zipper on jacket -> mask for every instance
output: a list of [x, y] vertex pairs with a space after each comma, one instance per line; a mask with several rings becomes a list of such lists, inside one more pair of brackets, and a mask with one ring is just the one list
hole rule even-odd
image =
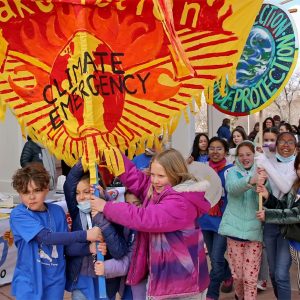
[[[151, 291], [151, 259], [150, 248], [151, 244], [150, 235], [149, 233], [149, 240], [148, 255], [147, 260], [149, 264], [148, 280], [148, 290], [147, 288], [146, 292], [148, 295]], [[152, 299], [152, 298], [153, 297], [149, 298]]]
[[[134, 252], [131, 259], [132, 262], [132, 259], [137, 257], [137, 250], [140, 244], [141, 238], [140, 240], [140, 236], [138, 240], [138, 232], [136, 235], [136, 244], [134, 250]], [[135, 260], [132, 268], [129, 268], [133, 270], [132, 271], [130, 275], [130, 277], [128, 280], [128, 276], [126, 282], [128, 285], [133, 278], [134, 280], [134, 274], [135, 276], [134, 272], [136, 268], [135, 269], [136, 264], [136, 260]], [[145, 205], [143, 205], [143, 207], [147, 207], [149, 204], [151, 200], [150, 198], [149, 198], [145, 200]], [[148, 246], [149, 248], [149, 245]]]
[[139, 243], [136, 243], [134, 250], [133, 256], [132, 255], [131, 261], [134, 256], [134, 259], [135, 258], [133, 266], [131, 269], [132, 269], [132, 272], [131, 272], [129, 280], [126, 280], [127, 285], [128, 283], [133, 280], [135, 274], [134, 273], [135, 268], [136, 264], [137, 250], [140, 243], [140, 238], [136, 241]]

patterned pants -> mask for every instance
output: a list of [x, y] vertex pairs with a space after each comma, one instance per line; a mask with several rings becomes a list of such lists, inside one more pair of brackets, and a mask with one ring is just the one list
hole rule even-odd
[[262, 250], [262, 242], [238, 241], [228, 238], [227, 241], [227, 248], [228, 260], [232, 274], [234, 282], [235, 292], [239, 299], [251, 300], [257, 298], [257, 282], [260, 265]]

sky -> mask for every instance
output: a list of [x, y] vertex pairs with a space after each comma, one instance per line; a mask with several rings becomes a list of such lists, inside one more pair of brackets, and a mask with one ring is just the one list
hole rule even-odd
[[[291, 13], [291, 15], [293, 18], [297, 29], [298, 37], [298, 47], [299, 49], [300, 33], [300, 0], [293, 0], [285, 4], [280, 4], [284, 2], [284, 0], [274, 0], [269, 2], [276, 4], [281, 8], [288, 10], [292, 8], [296, 8], [297, 10], [297, 12], [295, 13]], [[296, 67], [296, 70], [300, 70], [300, 53], [298, 56], [298, 63]]]

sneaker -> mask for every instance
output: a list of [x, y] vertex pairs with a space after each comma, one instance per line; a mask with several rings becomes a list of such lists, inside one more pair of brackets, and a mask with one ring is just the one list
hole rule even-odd
[[265, 291], [267, 288], [267, 280], [259, 280], [257, 283], [257, 290], [260, 291]]
[[231, 277], [228, 279], [224, 280], [221, 286], [221, 291], [224, 293], [228, 293], [232, 292], [233, 288], [233, 278]]

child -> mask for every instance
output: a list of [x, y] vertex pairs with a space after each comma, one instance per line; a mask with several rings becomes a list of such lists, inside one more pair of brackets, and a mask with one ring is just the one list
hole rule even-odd
[[[296, 174], [293, 166], [294, 166], [296, 143], [295, 137], [292, 133], [286, 132], [278, 135], [276, 142], [275, 154], [269, 157], [263, 154], [258, 154], [256, 157], [256, 165], [266, 171], [270, 185], [272, 193], [276, 198], [280, 199], [291, 190], [293, 183], [296, 178]], [[287, 240], [283, 238], [280, 232], [280, 228], [278, 224], [265, 223], [264, 228], [264, 242], [266, 247], [270, 273], [270, 277], [273, 285], [274, 293], [277, 298], [286, 300], [291, 299], [291, 286], [289, 274], [289, 270], [292, 262], [289, 250], [289, 244]]]
[[258, 196], [254, 188], [260, 179], [255, 169], [254, 162], [255, 147], [253, 143], [249, 141], [243, 141], [237, 146], [236, 151], [235, 166], [229, 170], [226, 180], [226, 186], [228, 203], [223, 216], [219, 229], [219, 233], [227, 237], [227, 247], [228, 259], [234, 282], [236, 297], [238, 299], [256, 299], [257, 295], [257, 280], [259, 271], [262, 248], [262, 223], [256, 219], [256, 212], [258, 209]]
[[204, 197], [204, 191], [207, 186], [208, 182], [199, 182], [189, 173], [184, 159], [180, 153], [174, 149], [169, 149], [155, 155], [150, 165], [150, 176], [138, 170], [131, 161], [124, 156], [125, 172], [119, 178], [128, 189], [132, 193], [142, 201], [142, 208], [126, 203], [109, 203], [92, 195], [91, 202], [92, 210], [102, 212], [108, 219], [138, 231], [135, 245], [126, 282], [131, 285], [135, 285], [148, 278], [147, 291], [147, 296], [152, 298], [167, 299], [171, 298], [182, 299], [204, 299], [204, 291], [207, 287], [209, 282], [208, 273], [201, 230], [197, 228], [196, 221], [199, 216], [209, 210], [210, 204]]
[[[64, 192], [68, 208], [72, 221], [72, 231], [81, 230], [88, 228], [88, 219], [90, 216], [90, 204], [89, 200], [91, 196], [90, 189], [90, 180], [89, 173], [84, 173], [81, 162], [78, 162], [70, 171], [66, 179], [64, 186]], [[72, 293], [72, 299], [78, 299], [76, 298], [92, 300], [99, 299], [98, 292], [98, 279], [94, 271], [93, 257], [90, 253], [86, 254], [83, 253], [78, 256], [67, 257], [67, 280], [66, 289]], [[118, 225], [111, 225], [103, 216], [103, 214], [99, 214], [93, 222], [99, 226], [107, 246], [108, 253], [105, 259], [113, 258], [120, 259], [127, 253], [127, 243], [123, 235], [123, 228]], [[111, 278], [106, 280], [106, 288], [108, 299], [113, 299], [119, 288], [121, 277], [117, 278]], [[104, 194], [102, 189], [101, 194]]]
[[[97, 261], [95, 264], [95, 271], [96, 275], [100, 276], [104, 276], [107, 278], [111, 278], [119, 276], [123, 276], [127, 275], [128, 271], [135, 240], [136, 232], [132, 230], [127, 229], [128, 239], [128, 253], [123, 258], [118, 260], [114, 259], [107, 260], [103, 262]], [[125, 285], [125, 280], [123, 280], [122, 285], [119, 292], [121, 296], [121, 299], [128, 300], [135, 300], [146, 299], [146, 280], [145, 280], [134, 286]], [[130, 193], [126, 192], [125, 197], [125, 202], [133, 204], [137, 206], [141, 206], [141, 202], [137, 197]]]
[[204, 133], [201, 133], [197, 134], [194, 140], [193, 145], [192, 152], [190, 156], [187, 160], [188, 165], [194, 161], [196, 161], [206, 163], [208, 160], [208, 144], [209, 140], [208, 136]]
[[234, 163], [236, 156], [236, 151], [237, 147], [242, 141], [247, 140], [247, 136], [246, 133], [243, 128], [237, 127], [232, 131], [231, 137], [229, 143], [229, 154], [226, 159], [227, 159], [228, 162]]
[[[268, 127], [263, 130], [263, 139], [262, 148], [260, 147], [256, 147], [256, 151], [263, 153], [267, 156], [265, 157], [271, 158], [275, 156], [276, 147], [276, 143], [277, 137], [279, 133], [277, 128], [275, 127]], [[267, 289], [267, 285], [269, 276], [269, 269], [265, 244], [263, 242], [263, 249], [262, 253], [260, 270], [258, 278], [257, 286], [258, 292], [264, 291]]]
[[[291, 190], [288, 194], [284, 195], [280, 200], [271, 193], [271, 195], [264, 186], [257, 186], [257, 192], [262, 194], [265, 199], [264, 205], [265, 209], [261, 211], [257, 212], [257, 218], [261, 221], [268, 223], [283, 224], [287, 224], [300, 223], [300, 200], [299, 202], [300, 194], [300, 153], [298, 153], [294, 162], [294, 166], [297, 176], [296, 180], [295, 180]], [[294, 261], [297, 265], [297, 271], [298, 269], [297, 278], [298, 288], [300, 292], [300, 243], [293, 240], [289, 240], [289, 243], [291, 255]], [[282, 227], [281, 231], [284, 231], [284, 227]]]
[[220, 199], [217, 204], [212, 207], [207, 214], [205, 214], [198, 220], [201, 227], [211, 264], [210, 277], [210, 283], [208, 288], [207, 297], [208, 300], [213, 299], [219, 299], [220, 287], [222, 292], [231, 292], [233, 284], [231, 273], [228, 262], [224, 256], [226, 251], [226, 238], [218, 233], [220, 223], [227, 204], [227, 193], [225, 189], [225, 180], [227, 172], [233, 165], [227, 162], [226, 158], [229, 148], [228, 144], [225, 140], [218, 137], [214, 137], [210, 139], [208, 148], [209, 158], [208, 165], [213, 168], [220, 178], [221, 179], [223, 191]]
[[77, 255], [86, 241], [93, 241], [100, 240], [100, 229], [96, 227], [86, 231], [67, 232], [67, 225], [65, 213], [61, 207], [54, 204], [46, 204], [44, 201], [49, 190], [50, 176], [41, 163], [32, 163], [21, 169], [17, 170], [12, 179], [12, 184], [14, 188], [19, 194], [22, 203], [12, 210], [10, 223], [18, 253], [17, 261], [12, 283], [12, 294], [18, 299], [42, 300], [63, 299], [65, 284], [65, 270], [64, 245], [68, 245], [72, 243], [78, 243], [78, 247], [75, 249], [69, 248], [70, 254]]

